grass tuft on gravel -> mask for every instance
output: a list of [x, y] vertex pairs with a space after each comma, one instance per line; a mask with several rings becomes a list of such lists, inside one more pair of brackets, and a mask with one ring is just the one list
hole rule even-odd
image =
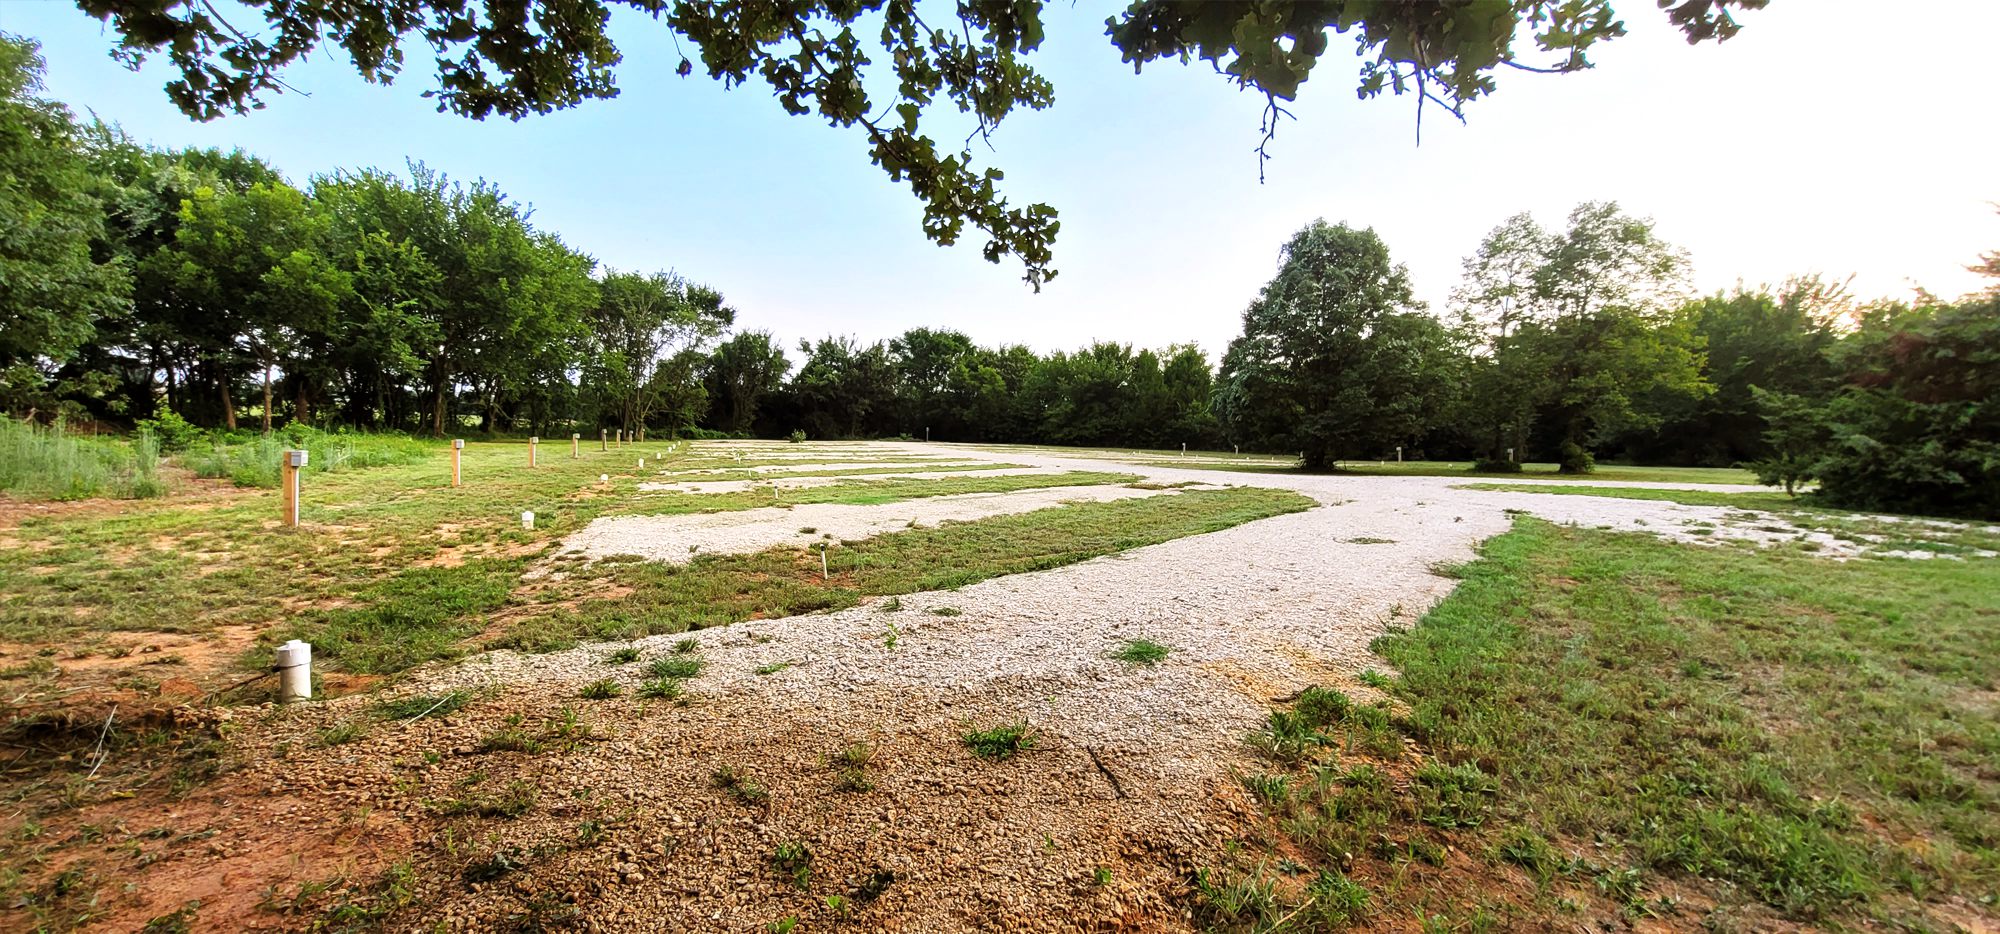
[[961, 736], [964, 743], [977, 757], [997, 761], [1006, 760], [1021, 752], [1034, 748], [1037, 742], [1037, 736], [1024, 720], [983, 729], [969, 729]]

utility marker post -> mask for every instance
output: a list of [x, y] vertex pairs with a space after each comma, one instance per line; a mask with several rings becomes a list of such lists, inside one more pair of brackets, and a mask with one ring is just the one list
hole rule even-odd
[[601, 451], [609, 451], [609, 432], [605, 429], [600, 429], [600, 447]]
[[580, 440], [580, 433], [572, 433], [572, 458], [576, 459], [580, 458], [580, 450], [579, 446]]
[[461, 487], [461, 467], [462, 453], [465, 443], [463, 439], [454, 439], [452, 444], [451, 457], [451, 487], [456, 488]]
[[643, 423], [637, 431], [637, 443], [643, 444], [645, 440], [645, 428]]
[[537, 452], [539, 440], [538, 436], [531, 436], [528, 443], [528, 465], [531, 469], [537, 466]]
[[279, 698], [281, 702], [307, 700], [312, 697], [311, 676], [311, 644], [294, 639], [276, 649], [275, 667], [280, 677]]
[[1403, 447], [1399, 445], [1396, 448], [1397, 460], [1399, 464], [1403, 462]]
[[300, 510], [300, 471], [308, 463], [308, 452], [304, 450], [285, 450], [281, 464], [281, 500], [283, 525], [296, 528], [299, 524]]
[[1508, 462], [1513, 462], [1515, 459], [1515, 449], [1510, 446], [1507, 450], [1507, 458]]

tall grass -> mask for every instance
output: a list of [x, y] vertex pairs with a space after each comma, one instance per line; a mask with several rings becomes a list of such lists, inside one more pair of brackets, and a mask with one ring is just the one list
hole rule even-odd
[[240, 487], [277, 487], [283, 450], [308, 450], [307, 473], [316, 473], [414, 463], [432, 455], [432, 445], [404, 435], [331, 433], [296, 425], [271, 435], [245, 436], [216, 435], [205, 448], [192, 449], [181, 457], [182, 464], [202, 478], [227, 478]]
[[13, 419], [0, 419], [0, 491], [33, 500], [78, 500], [98, 497], [141, 498], [157, 497], [166, 493], [166, 484], [158, 474], [159, 454], [157, 442], [148, 432], [142, 432], [130, 442], [106, 438], [81, 437], [71, 434], [61, 421], [47, 427]]

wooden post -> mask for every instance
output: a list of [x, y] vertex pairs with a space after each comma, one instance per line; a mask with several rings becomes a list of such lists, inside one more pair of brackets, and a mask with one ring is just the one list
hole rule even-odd
[[288, 527], [295, 527], [299, 526], [300, 501], [299, 472], [308, 463], [308, 452], [304, 450], [286, 450], [281, 465], [281, 497], [283, 516], [283, 524]]
[[580, 457], [580, 447], [579, 449], [580, 434], [573, 433], [572, 438], [572, 458], [576, 459]]
[[536, 436], [531, 436], [528, 443], [528, 466], [533, 469], [537, 464], [537, 453], [539, 438]]
[[452, 444], [451, 463], [451, 486], [455, 488], [460, 487], [462, 478], [461, 465], [462, 451], [465, 443], [463, 439], [454, 439]]
[[605, 429], [600, 429], [600, 443], [601, 451], [609, 451], [609, 431]]
[[616, 438], [616, 442], [619, 447], [623, 449], [625, 442], [625, 432], [622, 428], [617, 430]]

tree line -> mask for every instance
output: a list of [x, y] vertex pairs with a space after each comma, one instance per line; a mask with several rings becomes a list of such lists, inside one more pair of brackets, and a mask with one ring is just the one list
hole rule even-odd
[[[2000, 288], [1952, 302], [1923, 293], [1914, 302], [1855, 301], [1840, 284], [1809, 275], [1770, 287], [1691, 297], [1684, 290], [1688, 256], [1613, 203], [1584, 203], [1556, 230], [1525, 214], [1509, 218], [1483, 238], [1444, 314], [1432, 314], [1413, 298], [1409, 277], [1374, 231], [1318, 221], [1297, 232], [1281, 251], [1281, 268], [1243, 314], [1243, 331], [1223, 357], [1212, 409], [1227, 439], [1248, 448], [1298, 451], [1309, 468], [1328, 469], [1343, 459], [1380, 458], [1397, 446], [1417, 455], [1470, 457], [1481, 472], [1519, 472], [1522, 460], [1553, 460], [1564, 473], [1589, 473], [1599, 455], [1661, 465], [1750, 466], [1767, 482], [1795, 490], [1814, 482], [1821, 501], [1855, 507], [2000, 518]], [[1974, 270], [1996, 274], [2000, 266], [1989, 253]]]
[[16, 182], [0, 191], [0, 404], [17, 413], [123, 422], [169, 417], [224, 430], [283, 422], [439, 433], [621, 430], [829, 438], [905, 436], [939, 440], [1240, 449], [1301, 455], [1309, 469], [1392, 455], [1474, 459], [1488, 471], [1546, 459], [1583, 473], [1601, 456], [1667, 465], [1755, 465], [1774, 482], [1816, 483], [1843, 503], [1991, 514], [1996, 508], [1995, 299], [1860, 303], [1820, 278], [1690, 298], [1687, 255], [1611, 203], [1582, 204], [1556, 229], [1525, 215], [1508, 218], [1479, 244], [1445, 310], [1417, 303], [1408, 274], [1373, 231], [1315, 221], [1283, 245], [1280, 270], [1251, 303], [1218, 368], [1190, 344], [1151, 350], [1110, 342], [1045, 355], [1023, 346], [982, 347], [958, 330], [922, 328], [867, 345], [837, 334], [787, 347], [767, 331], [732, 332], [737, 315], [717, 290], [674, 273], [603, 270], [489, 183], [460, 184], [419, 163], [405, 173], [337, 171], [296, 186], [246, 152], [151, 149], [40, 96], [40, 63], [32, 42], [0, 38], [0, 169]]

